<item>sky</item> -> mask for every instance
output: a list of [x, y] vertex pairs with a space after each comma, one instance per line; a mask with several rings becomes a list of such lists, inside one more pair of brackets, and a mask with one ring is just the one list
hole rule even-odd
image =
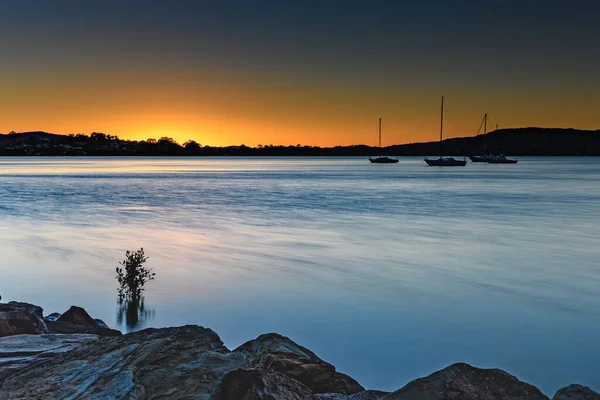
[[336, 145], [377, 144], [378, 118], [383, 118], [383, 145], [436, 140], [439, 136], [440, 96], [445, 95], [444, 137], [477, 135], [484, 112], [489, 114], [488, 129], [531, 126], [600, 129], [600, 23], [600, 0], [422, 0], [418, 1], [296, 0], [170, 0], [5, 0], [0, 5], [0, 132], [41, 130], [56, 133], [104, 133], [137, 140], [169, 136], [181, 143], [191, 138], [204, 145], [269, 144]]

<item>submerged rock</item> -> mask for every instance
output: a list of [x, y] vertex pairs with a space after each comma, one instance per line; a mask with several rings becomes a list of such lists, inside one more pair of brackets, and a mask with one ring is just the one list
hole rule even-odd
[[39, 334], [48, 333], [47, 327], [43, 319], [43, 312], [42, 308], [31, 304], [12, 301], [8, 303], [0, 303], [0, 337], [23, 334]]
[[589, 388], [588, 387], [576, 384], [572, 384], [564, 388], [559, 389], [551, 400], [600, 400], [600, 395]]
[[479, 369], [463, 363], [457, 363], [423, 378], [418, 379], [409, 383], [402, 388], [382, 398], [382, 400], [445, 400], [449, 399], [458, 400], [547, 400], [549, 399], [536, 388], [499, 369]]
[[[117, 337], [103, 337], [42, 362], [30, 365], [7, 376], [0, 389], [0, 399], [16, 399], [35, 398], [44, 399], [89, 398], [105, 399], [120, 398], [140, 399], [145, 398], [161, 398], [210, 399], [217, 396], [222, 379], [229, 372], [247, 364], [244, 354], [232, 352], [226, 349], [216, 333], [211, 330], [197, 326], [184, 326], [176, 328], [149, 329]], [[75, 337], [80, 335], [67, 335]]]
[[262, 335], [255, 339], [247, 342], [235, 349], [234, 351], [243, 353], [251, 362], [253, 367], [269, 369], [281, 373], [302, 383], [315, 393], [331, 393], [352, 394], [364, 391], [363, 387], [350, 376], [337, 372], [334, 366], [322, 360], [311, 351], [297, 344], [288, 338], [274, 333]]
[[272, 400], [313, 400], [313, 394], [311, 390], [300, 382], [285, 375], [271, 370], [263, 369], [238, 369], [226, 375], [222, 382], [220, 389], [220, 400], [261, 400], [265, 399]]
[[72, 306], [64, 314], [54, 313], [47, 316], [44, 319], [50, 333], [58, 333], [65, 334], [80, 333], [95, 334], [101, 336], [119, 336], [123, 334], [120, 331], [109, 328], [103, 321], [92, 318], [85, 309], [76, 306]]

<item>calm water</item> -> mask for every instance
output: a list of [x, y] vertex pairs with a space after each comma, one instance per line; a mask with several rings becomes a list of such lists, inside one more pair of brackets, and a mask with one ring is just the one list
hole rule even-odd
[[370, 165], [365, 158], [0, 158], [0, 292], [4, 300], [22, 300], [42, 305], [47, 313], [66, 310], [72, 303], [85, 307], [92, 315], [118, 327], [114, 270], [126, 250], [144, 247], [158, 278], [148, 284], [142, 327], [198, 324], [215, 329], [230, 349], [264, 332], [277, 331], [308, 347], [368, 387], [391, 390], [453, 362], [463, 361], [482, 367], [500, 367], [539, 387], [550, 396], [561, 386], [576, 382], [600, 389], [600, 158], [524, 158], [516, 165], [471, 164], [463, 168], [426, 168], [418, 158], [406, 158], [396, 165]]

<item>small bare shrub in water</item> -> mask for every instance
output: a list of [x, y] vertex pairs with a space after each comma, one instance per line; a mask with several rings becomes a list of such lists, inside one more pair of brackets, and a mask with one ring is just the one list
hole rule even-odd
[[118, 263], [122, 266], [116, 268], [117, 277], [120, 287], [118, 290], [119, 299], [136, 303], [141, 297], [146, 282], [154, 279], [155, 273], [150, 269], [143, 265], [149, 257], [145, 256], [143, 247], [136, 251], [126, 251], [125, 258], [122, 262]]

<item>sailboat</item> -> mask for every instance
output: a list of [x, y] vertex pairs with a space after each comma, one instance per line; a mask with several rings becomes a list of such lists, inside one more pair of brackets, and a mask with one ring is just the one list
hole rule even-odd
[[[508, 159], [505, 155], [501, 154], [490, 154], [485, 152], [486, 146], [485, 137], [484, 139], [484, 151], [482, 155], [478, 156], [469, 156], [472, 162], [485, 162], [493, 164], [515, 164], [519, 161], [516, 159]], [[487, 113], [486, 113], [483, 120], [484, 130], [484, 135], [487, 134]], [[497, 131], [497, 124], [496, 129]]]
[[[384, 164], [389, 163], [398, 163], [399, 160], [395, 158], [391, 158], [386, 156], [381, 156], [381, 155], [375, 158], [369, 158], [370, 163], [380, 163]], [[383, 119], [379, 118], [379, 151], [381, 154], [381, 130], [382, 120]]]
[[433, 159], [425, 158], [424, 161], [430, 166], [465, 166], [467, 162], [467, 159], [460, 160], [450, 157], [443, 157], [443, 116], [444, 98], [442, 95], [441, 104], [440, 141], [440, 157], [437, 159]]
[[[486, 153], [486, 140], [484, 136], [484, 150], [482, 154], [478, 156], [469, 156], [470, 160], [473, 162], [487, 162], [494, 157], [493, 155]], [[484, 116], [483, 122], [484, 128], [484, 135], [488, 134], [487, 133], [487, 112]], [[480, 128], [481, 130], [481, 126], [480, 124]]]

